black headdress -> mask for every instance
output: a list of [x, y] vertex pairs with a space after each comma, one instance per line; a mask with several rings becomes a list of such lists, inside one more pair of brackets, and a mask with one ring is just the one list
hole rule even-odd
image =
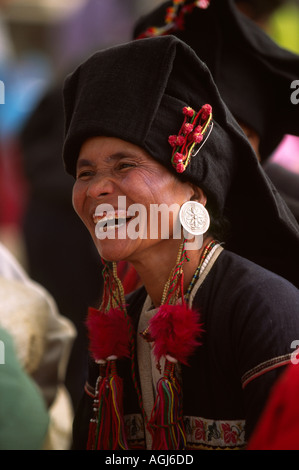
[[[101, 51], [92, 56], [67, 78], [64, 89], [65, 119], [65, 138], [63, 154], [66, 170], [74, 175], [79, 152], [84, 141], [93, 136], [104, 136], [117, 137], [142, 147], [154, 158], [183, 180], [191, 182], [202, 188], [215, 209], [230, 220], [232, 235], [231, 243], [236, 252], [286, 277], [298, 286], [299, 232], [298, 225], [262, 169], [247, 139], [222, 99], [207, 67], [189, 46], [174, 36], [163, 36], [134, 41]], [[196, 143], [197, 154], [190, 157], [190, 161], [182, 173], [177, 172], [172, 160], [173, 151], [170, 136], [179, 135], [183, 123], [191, 107], [197, 113], [203, 109], [210, 115], [212, 110], [212, 126], [210, 121], [206, 130], [202, 130], [204, 142]], [[202, 108], [207, 104], [211, 107]]]

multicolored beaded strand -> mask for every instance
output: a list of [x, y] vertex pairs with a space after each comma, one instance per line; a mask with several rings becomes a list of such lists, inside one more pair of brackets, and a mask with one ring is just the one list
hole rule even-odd
[[196, 270], [193, 275], [192, 279], [189, 285], [185, 296], [185, 297], [186, 302], [189, 298], [192, 290], [197, 280], [207, 265], [212, 255], [219, 244], [216, 240], [212, 240], [205, 248], [201, 256], [199, 264]]

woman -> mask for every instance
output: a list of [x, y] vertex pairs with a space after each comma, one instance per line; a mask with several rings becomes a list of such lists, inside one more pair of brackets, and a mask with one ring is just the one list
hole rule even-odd
[[[298, 255], [298, 227], [260, 167], [251, 147], [222, 100], [207, 68], [189, 47], [172, 35], [136, 41], [99, 52], [82, 64], [66, 81], [64, 92], [66, 130], [63, 156], [66, 170], [76, 178], [73, 191], [74, 208], [89, 230], [104, 263], [104, 294], [99, 310], [90, 309], [87, 321], [91, 356], [88, 384], [74, 423], [74, 448], [123, 449], [131, 448], [164, 449], [244, 448], [276, 378], [291, 357], [290, 345], [299, 333], [299, 300], [297, 288], [285, 279], [255, 264], [256, 258], [289, 260]], [[124, 299], [115, 264], [119, 260], [132, 262], [144, 286]], [[167, 209], [167, 226], [152, 224], [151, 214], [162, 202]], [[228, 238], [237, 240], [244, 257], [226, 250], [221, 243], [229, 221]], [[179, 223], [185, 229], [178, 232]], [[201, 243], [195, 247], [194, 238]]]

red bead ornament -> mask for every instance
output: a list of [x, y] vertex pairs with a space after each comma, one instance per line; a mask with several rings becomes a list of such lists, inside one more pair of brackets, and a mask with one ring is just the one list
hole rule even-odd
[[168, 34], [172, 34], [172, 32], [185, 29], [185, 16], [191, 13], [196, 7], [202, 9], [208, 9], [211, 0], [196, 0], [187, 4], [186, 5], [186, 0], [173, 0], [172, 6], [168, 7], [166, 10], [164, 21], [164, 25], [160, 27], [150, 27], [141, 33], [139, 35], [136, 39]]
[[168, 23], [172, 22], [173, 19], [175, 15], [175, 8], [173, 7], [168, 7], [166, 10], [165, 22]]
[[173, 147], [177, 145], [177, 136], [175, 135], [170, 135], [168, 138], [168, 140], [169, 144]]
[[183, 163], [179, 163], [176, 165], [176, 169], [177, 173], [183, 173], [185, 171], [185, 167]]
[[193, 131], [194, 126], [192, 124], [188, 123], [187, 123], [185, 124], [184, 124], [182, 132], [185, 134], [188, 134]]
[[174, 163], [177, 164], [182, 163], [183, 159], [183, 155], [179, 153], [176, 153], [175, 157], [174, 155]]
[[168, 141], [173, 148], [171, 160], [173, 166], [178, 173], [183, 173], [186, 169], [190, 162], [191, 156], [196, 149], [196, 145], [201, 144], [212, 119], [212, 107], [208, 104], [204, 104], [197, 114], [191, 107], [184, 107], [182, 111], [184, 116], [184, 120], [178, 135], [173, 135], [169, 136]]
[[207, 104], [205, 104], [204, 106], [203, 104], [202, 111], [202, 119], [204, 120], [208, 119], [209, 115], [212, 113], [212, 109], [211, 105]]
[[197, 0], [197, 5], [195, 5], [202, 9], [206, 9], [208, 8], [210, 4], [210, 0], [199, 0], [198, 2]]
[[187, 115], [185, 116], [193, 117], [195, 113], [195, 111], [190, 107], [184, 107], [183, 110], [183, 114]]
[[184, 144], [185, 138], [183, 135], [179, 135], [178, 137], [177, 135], [176, 141], [176, 145], [181, 146]]
[[203, 140], [203, 135], [199, 133], [195, 133], [194, 132], [193, 137], [194, 142], [199, 143]]

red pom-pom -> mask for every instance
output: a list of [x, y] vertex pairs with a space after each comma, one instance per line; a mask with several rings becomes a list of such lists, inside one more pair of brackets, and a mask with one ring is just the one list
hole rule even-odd
[[193, 117], [195, 113], [195, 112], [191, 107], [187, 107], [187, 106], [183, 108], [183, 114], [187, 115], [185, 116]]
[[118, 308], [111, 309], [106, 313], [93, 308], [89, 308], [86, 324], [88, 329], [89, 343], [89, 349], [92, 355], [95, 360], [105, 360], [108, 356], [126, 357], [130, 357], [130, 337], [128, 319], [124, 316], [124, 312]]
[[212, 112], [212, 108], [211, 105], [207, 104], [206, 104], [202, 106], [202, 119], [205, 120], [207, 119]]
[[185, 143], [186, 137], [182, 135], [178, 135], [176, 140], [176, 144], [179, 146], [181, 146]]
[[203, 138], [202, 134], [198, 133], [193, 133], [192, 137], [194, 142], [196, 143], [200, 143], [203, 139]]
[[175, 135], [171, 135], [168, 137], [168, 141], [169, 143], [172, 147], [176, 146], [177, 142], [177, 136]]
[[193, 128], [194, 128], [193, 124], [189, 123], [185, 123], [183, 126], [183, 130], [182, 132], [186, 134], [190, 134], [188, 133], [192, 132]]
[[183, 163], [179, 163], [177, 164], [176, 164], [175, 168], [178, 174], [179, 173], [183, 173], [185, 170], [184, 164]]
[[200, 133], [201, 134], [202, 133], [202, 129], [203, 129], [201, 125], [199, 125], [195, 127], [194, 132], [195, 133]]
[[182, 154], [178, 152], [174, 155], [173, 160], [173, 161], [176, 165], [177, 164], [182, 162], [184, 158], [183, 154]]
[[176, 359], [180, 362], [187, 365], [189, 357], [200, 344], [199, 337], [202, 332], [202, 325], [198, 323], [199, 317], [198, 313], [187, 307], [189, 306], [185, 305], [162, 305], [157, 313], [151, 320], [149, 324], [149, 333], [154, 342], [154, 353], [158, 362], [162, 356], [169, 355]]

